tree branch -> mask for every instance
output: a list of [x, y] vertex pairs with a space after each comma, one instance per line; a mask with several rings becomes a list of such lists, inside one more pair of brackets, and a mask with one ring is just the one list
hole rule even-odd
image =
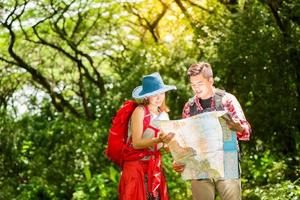
[[163, 17], [167, 11], [168, 9], [168, 7], [164, 2], [160, 1], [163, 6], [163, 8], [162, 10], [156, 17], [152, 22], [147, 19], [144, 17], [143, 17], [136, 11], [134, 9], [132, 6], [133, 5], [127, 5], [125, 8], [131, 12], [131, 13], [137, 17], [140, 23], [140, 25], [150, 32], [152, 36], [156, 43], [157, 42], [159, 41], [159, 35], [156, 31], [157, 26], [159, 22]]
[[285, 38], [288, 37], [287, 27], [283, 22], [283, 21], [280, 17], [278, 13], [279, 7], [279, 2], [275, 1], [277, 2], [270, 0], [268, 0], [267, 3], [267, 4], [271, 11], [276, 23], [281, 31], [282, 33]]
[[189, 4], [202, 10], [210, 14], [214, 13], [213, 12], [213, 11], [206, 8], [201, 5], [191, 1], [192, 0], [186, 0]]
[[175, 0], [176, 3], [183, 13], [188, 20], [192, 28], [193, 27], [195, 30], [196, 26], [196, 25], [192, 17], [188, 12], [187, 9], [186, 9], [181, 1], [182, 0]]
[[[69, 46], [75, 53], [84, 57], [88, 60], [97, 78], [97, 80], [95, 80], [88, 70], [86, 66], [84, 66], [83, 62], [79, 58], [75, 57], [68, 53], [67, 53], [69, 58], [76, 62], [80, 68], [81, 67], [84, 70], [85, 74], [84, 74], [86, 78], [92, 82], [99, 88], [100, 92], [100, 93], [104, 95], [106, 92], [105, 88], [104, 87], [104, 81], [102, 77], [95, 67], [93, 59], [87, 54], [78, 49], [78, 45], [68, 38], [67, 39], [67, 35], [62, 32], [58, 25], [58, 22], [60, 21], [56, 21], [53, 25], [54, 25], [54, 27], [53, 31], [57, 33], [60, 37], [62, 39], [67, 42], [67, 43]], [[62, 50], [60, 51], [65, 52], [62, 48], [56, 47], [57, 50]], [[87, 37], [88, 32], [83, 36], [86, 37]], [[93, 22], [96, 23], [96, 22], [97, 21]], [[83, 40], [83, 39], [84, 38], [80, 39]]]
[[8, 49], [8, 51], [11, 56], [16, 62], [15, 64], [26, 70], [26, 71], [30, 73], [34, 81], [35, 81], [45, 88], [49, 94], [51, 98], [52, 102], [55, 107], [59, 112], [63, 112], [65, 107], [73, 114], [78, 117], [81, 115], [72, 107], [72, 105], [67, 101], [66, 101], [62, 95], [56, 92], [52, 89], [51, 85], [45, 77], [38, 71], [25, 62], [22, 58], [15, 53], [13, 49], [15, 42], [16, 39], [15, 34], [12, 29], [11, 24], [3, 24], [4, 27], [8, 29], [10, 36], [10, 41]]
[[81, 71], [81, 69], [78, 65], [79, 79], [79, 83], [78, 81], [79, 89], [79, 93], [82, 100], [82, 107], [83, 105], [85, 115], [87, 119], [95, 119], [94, 113], [93, 115], [92, 113], [88, 106], [88, 101], [87, 99], [85, 90], [83, 82], [83, 75]]
[[13, 61], [11, 61], [5, 58], [0, 56], [0, 60], [4, 62], [9, 64], [18, 66], [18, 63], [17, 63]]

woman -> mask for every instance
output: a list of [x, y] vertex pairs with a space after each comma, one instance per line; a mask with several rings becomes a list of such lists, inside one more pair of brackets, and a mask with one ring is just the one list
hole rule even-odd
[[[164, 85], [161, 77], [158, 72], [143, 77], [142, 86], [139, 86], [133, 90], [132, 94], [133, 98], [142, 100], [142, 102], [134, 111], [129, 122], [128, 139], [129, 146], [132, 147], [133, 151], [140, 150], [142, 158], [137, 160], [125, 161], [123, 167], [119, 185], [119, 200], [168, 200], [167, 188], [162, 170], [161, 162], [162, 162], [159, 150], [163, 145], [162, 141], [167, 142], [172, 138], [172, 134], [167, 135], [160, 133], [157, 124], [157, 120], [168, 120], [168, 109], [165, 103], [165, 92], [171, 90], [176, 90], [175, 86]], [[146, 117], [150, 119], [148, 123], [145, 124]]]

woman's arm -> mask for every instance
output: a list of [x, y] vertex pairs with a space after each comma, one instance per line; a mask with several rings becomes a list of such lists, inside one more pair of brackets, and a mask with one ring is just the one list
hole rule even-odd
[[156, 138], [142, 138], [143, 134], [143, 125], [144, 115], [145, 115], [143, 107], [139, 106], [134, 111], [131, 117], [132, 138], [132, 142], [134, 150], [135, 149], [143, 149], [149, 147], [150, 147], [163, 141], [158, 137]]

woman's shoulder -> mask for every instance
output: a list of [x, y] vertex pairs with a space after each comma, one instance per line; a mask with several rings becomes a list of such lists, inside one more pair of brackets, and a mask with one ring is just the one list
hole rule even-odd
[[144, 110], [144, 106], [142, 105], [140, 105], [136, 107], [135, 110], [134, 110], [132, 115], [134, 115], [143, 116], [145, 112]]
[[144, 106], [143, 105], [139, 105], [135, 108], [134, 113], [135, 111], [140, 112], [144, 112]]

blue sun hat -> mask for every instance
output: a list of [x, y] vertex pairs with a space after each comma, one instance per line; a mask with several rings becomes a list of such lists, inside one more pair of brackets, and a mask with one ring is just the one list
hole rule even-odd
[[156, 72], [149, 75], [143, 76], [142, 83], [142, 85], [135, 88], [132, 92], [132, 97], [136, 99], [140, 99], [155, 95], [171, 90], [175, 90], [177, 89], [176, 86], [170, 85], [165, 85], [159, 73], [157, 72]]

